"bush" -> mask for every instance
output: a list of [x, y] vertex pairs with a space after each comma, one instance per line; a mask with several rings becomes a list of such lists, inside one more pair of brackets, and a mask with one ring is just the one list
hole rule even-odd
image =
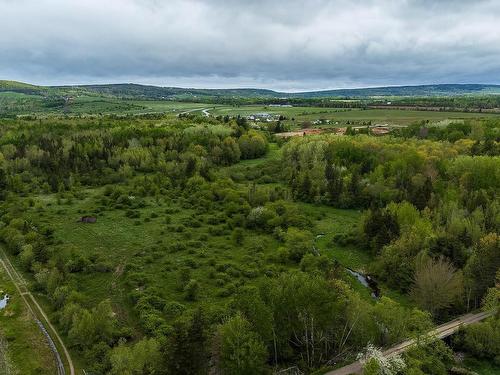
[[232, 233], [232, 239], [235, 244], [240, 245], [243, 243], [244, 237], [244, 232], [242, 228], [235, 228]]
[[191, 279], [191, 269], [186, 267], [184, 267], [177, 271], [177, 289], [180, 291], [184, 290], [184, 289], [187, 285]]
[[125, 216], [130, 218], [132, 219], [136, 219], [140, 217], [141, 217], [141, 213], [139, 211], [133, 210], [128, 210], [125, 212]]
[[289, 228], [286, 235], [286, 247], [289, 253], [289, 256], [291, 260], [298, 263], [304, 255], [313, 251], [313, 236], [310, 231], [301, 230], [294, 228]]
[[473, 324], [463, 329], [455, 340], [455, 344], [460, 348], [479, 358], [493, 359], [500, 365], [500, 321], [497, 319], [491, 318], [487, 321]]
[[167, 302], [164, 307], [163, 312], [169, 320], [170, 319], [174, 319], [182, 315], [182, 313], [186, 310], [186, 306], [180, 303], [173, 301], [171, 302]]
[[358, 243], [358, 234], [354, 233], [355, 232], [351, 232], [349, 233], [338, 233], [333, 236], [332, 241], [334, 243], [340, 246], [344, 247], [350, 245], [354, 245]]
[[197, 280], [191, 279], [184, 289], [185, 297], [186, 301], [194, 301], [197, 299], [199, 292], [199, 284]]

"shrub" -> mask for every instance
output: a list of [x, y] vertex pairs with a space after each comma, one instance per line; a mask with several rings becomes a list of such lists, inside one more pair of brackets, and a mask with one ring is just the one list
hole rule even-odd
[[184, 289], [185, 297], [186, 301], [194, 301], [197, 299], [199, 292], [199, 284], [197, 280], [191, 279]]
[[173, 301], [171, 302], [167, 302], [164, 307], [163, 311], [167, 318], [170, 319], [174, 319], [182, 315], [182, 313], [186, 310], [186, 306], [180, 303]]

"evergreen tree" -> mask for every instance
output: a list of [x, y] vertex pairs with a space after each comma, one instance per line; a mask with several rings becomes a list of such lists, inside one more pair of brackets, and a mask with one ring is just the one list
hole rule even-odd
[[180, 320], [174, 323], [173, 330], [168, 340], [167, 346], [165, 350], [167, 354], [167, 359], [169, 373], [181, 375], [194, 375], [204, 373], [207, 366], [207, 354], [206, 350], [207, 346], [206, 323], [202, 309], [197, 309], [189, 322]]
[[327, 183], [327, 188], [326, 186], [328, 197], [329, 202], [333, 205], [338, 203], [343, 190], [343, 182], [341, 174], [339, 170], [331, 163], [327, 163], [325, 170], [325, 176]]

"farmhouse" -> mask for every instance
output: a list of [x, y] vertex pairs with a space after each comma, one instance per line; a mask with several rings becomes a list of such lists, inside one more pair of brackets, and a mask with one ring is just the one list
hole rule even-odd
[[269, 122], [277, 120], [280, 117], [277, 115], [272, 116], [274, 115], [264, 112], [260, 112], [262, 113], [257, 113], [250, 115], [246, 116], [246, 119], [252, 121], [258, 122], [263, 121]]
[[262, 113], [257, 113], [254, 115], [256, 119], [257, 118], [264, 119], [272, 117], [271, 116], [271, 114], [264, 112], [260, 112]]
[[269, 119], [272, 117], [269, 113], [261, 112], [263, 113], [257, 113], [250, 115], [246, 116], [247, 121], [248, 120], [257, 121], [261, 121]]

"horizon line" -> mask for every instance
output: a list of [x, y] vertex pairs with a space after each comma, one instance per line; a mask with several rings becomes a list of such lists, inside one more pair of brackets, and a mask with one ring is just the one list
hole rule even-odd
[[159, 84], [128, 82], [102, 83], [85, 83], [63, 84], [52, 84], [48, 85], [31, 83], [23, 81], [4, 79], [0, 79], [0, 82], [12, 82], [30, 85], [37, 87], [59, 88], [64, 87], [104, 86], [115, 85], [133, 85], [151, 87], [193, 90], [263, 90], [278, 93], [296, 94], [303, 93], [335, 91], [353, 90], [376, 89], [392, 88], [415, 87], [442, 86], [471, 86], [469, 85], [485, 86], [500, 87], [500, 83], [433, 83], [411, 84], [402, 84], [374, 85], [358, 86], [339, 88], [310, 89], [306, 90], [290, 90], [286, 91], [275, 89], [266, 88], [262, 86], [258, 87], [241, 86], [235, 87], [210, 87], [180, 86], [171, 86]]

